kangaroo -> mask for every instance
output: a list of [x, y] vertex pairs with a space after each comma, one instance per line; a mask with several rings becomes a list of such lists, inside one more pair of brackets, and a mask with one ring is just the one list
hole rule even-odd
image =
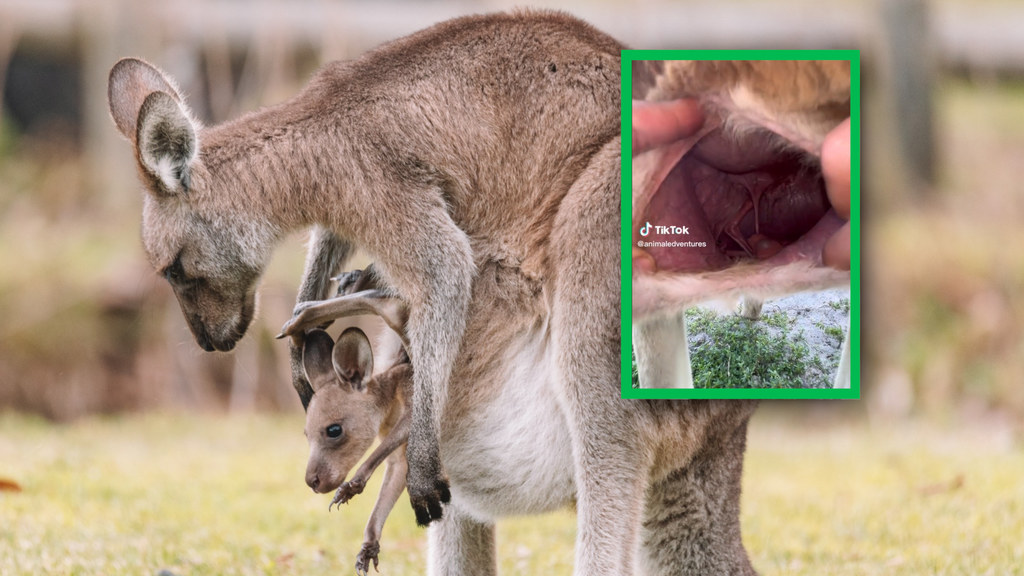
[[[192, 117], [172, 81], [150, 64], [129, 59], [115, 65], [110, 78], [110, 104], [115, 123], [132, 142], [144, 185], [143, 240], [150, 261], [169, 280], [200, 347], [230, 350], [252, 319], [257, 281], [273, 246], [287, 231], [316, 226], [299, 297], [325, 294], [335, 271], [356, 245], [372, 255], [384, 285], [409, 308], [404, 328], [413, 372], [413, 399], [407, 451], [407, 489], [419, 522], [430, 523], [429, 574], [497, 574], [493, 524], [499, 517], [539, 513], [575, 504], [578, 524], [574, 570], [576, 575], [753, 573], [739, 531], [739, 493], [746, 428], [754, 403], [622, 401], [619, 386], [620, 44], [582, 22], [557, 12], [517, 12], [455, 19], [384, 45], [353, 61], [326, 65], [296, 98], [218, 126], [202, 127]], [[314, 324], [293, 323], [286, 334], [300, 339]], [[306, 406], [314, 394], [299, 378], [297, 391]], [[315, 319], [316, 304], [299, 311]]]
[[[849, 285], [849, 273], [822, 266], [822, 246], [843, 223], [829, 203], [821, 176], [820, 156], [827, 134], [850, 115], [850, 70], [847, 61], [766, 62], [724, 61], [637, 62], [633, 97], [655, 101], [686, 97], [699, 98], [707, 114], [703, 128], [694, 136], [634, 157], [634, 235], [657, 215], [683, 217], [692, 233], [688, 240], [705, 240], [706, 249], [633, 248], [634, 344], [640, 383], [644, 387], [693, 387], [682, 308], [701, 301], [744, 296], [744, 316], [760, 310], [759, 299], [805, 290]], [[849, 388], [849, 332], [833, 387]]]
[[[408, 451], [408, 492], [419, 522], [425, 525], [440, 517], [449, 493], [437, 449], [438, 415], [464, 334], [474, 273], [483, 261], [501, 261], [538, 287], [560, 267], [549, 249], [556, 214], [566, 212], [570, 190], [600, 151], [616, 145], [618, 42], [563, 14], [525, 12], [456, 19], [385, 45], [354, 61], [329, 63], [294, 99], [218, 126], [202, 127], [192, 116], [173, 82], [155, 67], [136, 59], [123, 59], [110, 71], [109, 104], [116, 125], [133, 143], [140, 175], [147, 190], [143, 211], [143, 241], [152, 265], [169, 280], [198, 344], [206, 350], [230, 350], [246, 330], [254, 314], [256, 286], [274, 245], [290, 231], [316, 225], [372, 254], [388, 284], [409, 304], [408, 352], [414, 367], [414, 403]], [[566, 363], [578, 363], [581, 353], [566, 349]]]
[[[740, 540], [738, 519], [739, 487], [746, 423], [756, 404], [748, 402], [686, 402], [621, 400], [609, 390], [591, 400], [624, 418], [617, 427], [605, 423], [604, 430], [624, 444], [641, 469], [624, 472], [611, 464], [622, 456], [608, 452], [597, 456], [587, 473], [624, 480], [638, 472], [643, 484], [623, 490], [599, 506], [617, 508], [624, 502], [643, 508], [640, 518], [602, 517], [608, 524], [596, 530], [583, 523], [587, 513], [580, 503], [571, 444], [572, 428], [559, 400], [563, 388], [546, 376], [552, 360], [545, 350], [543, 312], [535, 303], [531, 315], [523, 310], [535, 297], [531, 290], [513, 289], [511, 272], [493, 263], [483, 267], [474, 283], [473, 322], [467, 327], [467, 342], [491, 343], [468, 348], [474, 360], [467, 365], [493, 378], [453, 379], [441, 429], [442, 453], [452, 481], [453, 499], [440, 523], [430, 529], [429, 574], [496, 574], [493, 522], [500, 517], [548, 511], [576, 504], [581, 529], [631, 534], [637, 543], [624, 550], [584, 551], [608, 559], [639, 545], [639, 557], [631, 559], [629, 574], [754, 574]], [[281, 331], [289, 335], [367, 310], [366, 290], [354, 290], [349, 294], [319, 302], [306, 303]], [[505, 373], [513, 373], [514, 384], [499, 381]], [[314, 412], [320, 391], [316, 391], [308, 411]], [[578, 547], [577, 565], [591, 558], [582, 558]]]
[[[336, 344], [323, 330], [315, 330], [306, 335], [303, 350], [304, 370], [314, 392], [306, 413], [305, 434], [311, 447], [305, 482], [316, 492], [324, 493], [337, 489], [336, 495], [329, 506], [344, 504], [363, 491], [368, 480], [382, 462], [387, 462], [383, 483], [365, 530], [364, 541], [355, 563], [357, 574], [365, 576], [371, 564], [378, 568], [379, 541], [386, 518], [405, 488], [406, 461], [405, 444], [408, 438], [412, 395], [412, 373], [410, 363], [401, 361], [373, 377], [373, 355], [367, 336], [359, 328], [349, 328], [340, 335]], [[369, 448], [375, 437], [380, 439], [379, 445], [348, 481], [344, 481], [348, 473]]]

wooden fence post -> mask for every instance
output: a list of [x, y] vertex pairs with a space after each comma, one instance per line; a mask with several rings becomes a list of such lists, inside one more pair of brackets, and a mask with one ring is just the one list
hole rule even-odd
[[935, 67], [929, 24], [928, 5], [925, 0], [881, 0], [880, 9], [882, 44], [883, 90], [886, 92], [896, 131], [894, 135], [902, 162], [902, 170], [906, 175], [912, 188], [934, 185], [935, 159], [935, 145], [933, 123], [934, 108], [932, 94], [933, 75]]
[[119, 24], [124, 3], [120, 0], [95, 0], [88, 3], [78, 3], [76, 7], [82, 59], [82, 136], [81, 141], [84, 163], [83, 184], [90, 199], [88, 204], [101, 211], [107, 211], [119, 201], [129, 181], [123, 175], [132, 173], [126, 162], [130, 157], [127, 146], [120, 138], [110, 118], [107, 100], [107, 76], [110, 68], [119, 56], [120, 36]]

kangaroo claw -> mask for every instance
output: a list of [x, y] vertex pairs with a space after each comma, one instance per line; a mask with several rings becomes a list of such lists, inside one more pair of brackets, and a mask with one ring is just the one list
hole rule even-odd
[[450, 502], [451, 494], [447, 480], [443, 478], [438, 478], [433, 483], [432, 489], [425, 492], [413, 490], [411, 483], [406, 487], [413, 507], [417, 524], [421, 526], [428, 526], [431, 522], [441, 519], [443, 512], [442, 505]]

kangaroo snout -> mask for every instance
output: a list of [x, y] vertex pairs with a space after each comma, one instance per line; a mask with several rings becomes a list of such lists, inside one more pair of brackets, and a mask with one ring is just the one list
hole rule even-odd
[[204, 310], [201, 306], [178, 295], [176, 291], [181, 309], [196, 342], [204, 351], [211, 352], [215, 351], [226, 352], [231, 351], [246, 332], [254, 317], [255, 302], [243, 301], [238, 313], [226, 314], [218, 307], [208, 307]]
[[306, 482], [309, 487], [316, 493], [320, 493], [319, 486], [320, 488], [320, 478], [318, 474], [314, 471], [307, 471], [306, 476]]
[[314, 453], [310, 456], [305, 475], [306, 484], [316, 493], [326, 493], [336, 489], [345, 478], [338, 474], [326, 459], [325, 455], [314, 450]]
[[[199, 319], [188, 318], [188, 324], [196, 342], [205, 352], [212, 352], [218, 349], [214, 346], [212, 341], [206, 328]], [[229, 347], [225, 351], [229, 350], [234, 347], [234, 343], [231, 343]]]
[[199, 318], [194, 319], [190, 318], [188, 322], [191, 331], [198, 346], [207, 352], [211, 352], [215, 351], [226, 352], [231, 351], [236, 345], [244, 333], [247, 326], [240, 328], [236, 325], [222, 330], [225, 334], [220, 337], [214, 337], [211, 332]]

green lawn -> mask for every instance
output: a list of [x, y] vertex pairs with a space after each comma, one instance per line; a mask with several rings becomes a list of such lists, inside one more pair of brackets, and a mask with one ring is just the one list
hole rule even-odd
[[[16, 481], [21, 492], [0, 491], [0, 573], [7, 575], [66, 574], [155, 574], [163, 568], [179, 574], [350, 574], [376, 485], [339, 512], [327, 512], [328, 495], [313, 495], [303, 484], [306, 450], [300, 415], [230, 417], [169, 415], [85, 420], [65, 427], [11, 414], [0, 416], [0, 478]], [[982, 430], [960, 435], [911, 426], [868, 431], [862, 426], [811, 427], [765, 412], [753, 422], [744, 484], [743, 523], [746, 544], [756, 567], [764, 574], [1022, 574], [1024, 546], [1024, 452]], [[503, 574], [568, 574], [571, 570], [575, 518], [567, 511], [542, 517], [513, 519], [499, 525], [499, 556]], [[423, 574], [426, 535], [414, 523], [404, 497], [384, 530], [381, 574]]]

